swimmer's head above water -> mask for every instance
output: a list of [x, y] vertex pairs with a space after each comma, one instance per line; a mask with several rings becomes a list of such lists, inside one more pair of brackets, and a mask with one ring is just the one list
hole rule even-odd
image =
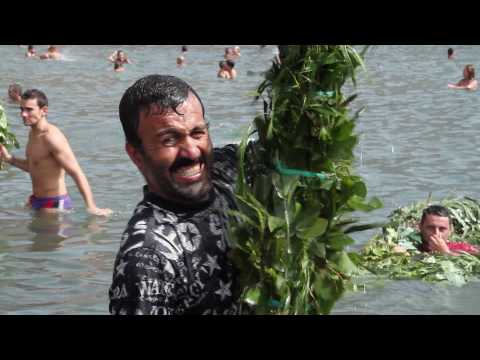
[[463, 73], [464, 78], [468, 79], [469, 80], [473, 80], [475, 77], [475, 70], [473, 65], [471, 64], [469, 64], [465, 66]]
[[19, 103], [21, 99], [22, 92], [22, 88], [19, 84], [15, 83], [8, 86], [8, 94], [9, 98], [11, 101]]

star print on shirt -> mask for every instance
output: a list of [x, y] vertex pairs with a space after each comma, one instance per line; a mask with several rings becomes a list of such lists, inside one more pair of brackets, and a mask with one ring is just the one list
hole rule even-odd
[[[169, 202], [144, 188], [144, 198], [128, 222], [121, 239], [121, 246], [117, 254], [112, 282], [109, 292], [109, 311], [113, 314], [156, 314], [160, 315], [201, 314], [239, 314], [237, 303], [238, 299], [234, 290], [237, 274], [227, 252], [229, 248], [227, 211], [237, 209], [233, 190], [236, 178], [238, 146], [228, 145], [224, 148], [214, 150], [214, 161], [212, 171], [213, 200], [204, 206], [185, 212], [183, 208], [169, 207]], [[141, 284], [143, 278], [146, 285]]]
[[[211, 276], [215, 270], [216, 269], [221, 270], [221, 267], [218, 265], [217, 260], [218, 256], [217, 255], [211, 256], [208, 253], [207, 256], [207, 262], [203, 265], [208, 266], [209, 270], [208, 269], [209, 276]], [[208, 271], [202, 267], [202, 270], [206, 272]]]
[[202, 237], [197, 227], [192, 223], [181, 223], [177, 225], [179, 232], [179, 239], [182, 244], [183, 248], [188, 252], [192, 252], [198, 249]]
[[125, 276], [125, 273], [124, 273], [126, 265], [129, 263], [127, 262], [122, 260], [118, 266], [116, 268], [116, 276], [122, 275]]
[[222, 301], [223, 301], [225, 297], [232, 296], [231, 290], [230, 292], [231, 281], [227, 283], [226, 284], [221, 281], [223, 280], [220, 280], [220, 289], [214, 293], [220, 296]]

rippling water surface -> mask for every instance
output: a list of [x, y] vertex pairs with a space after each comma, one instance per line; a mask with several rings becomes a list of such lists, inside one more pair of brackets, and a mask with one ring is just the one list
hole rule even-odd
[[[193, 84], [205, 103], [214, 143], [218, 146], [237, 141], [260, 108], [258, 104], [253, 104], [250, 94], [262, 79], [262, 74], [270, 65], [273, 47], [242, 46], [242, 56], [237, 63], [238, 78], [234, 81], [217, 80], [216, 73], [225, 45], [190, 46], [186, 68], [177, 69], [174, 62], [181, 46], [121, 46], [133, 62], [124, 73], [114, 73], [107, 57], [120, 46], [67, 46], [61, 47], [66, 59], [59, 61], [41, 61], [24, 58], [25, 47], [0, 45], [0, 92], [13, 130], [23, 147], [13, 153], [22, 157], [28, 130], [22, 124], [17, 107], [5, 101], [8, 84], [18, 82], [25, 88], [41, 88], [49, 98], [49, 120], [60, 127], [67, 137], [92, 187], [98, 206], [112, 208], [116, 213], [109, 219], [90, 218], [85, 212], [82, 199], [72, 180], [68, 177], [69, 192], [76, 206], [74, 212], [55, 218], [40, 217], [22, 208], [32, 188], [28, 175], [15, 168], [0, 172], [0, 314], [108, 314], [108, 288], [110, 284], [113, 263], [123, 229], [141, 195], [143, 180], [124, 152], [124, 138], [118, 118], [118, 103], [125, 89], [142, 76], [153, 73], [174, 74]], [[446, 61], [446, 49], [450, 46], [374, 46], [366, 57], [367, 73], [360, 74], [354, 108], [366, 106], [356, 128], [361, 135], [357, 152], [357, 172], [365, 178], [370, 194], [384, 199], [385, 208], [361, 217], [369, 222], [383, 220], [393, 209], [427, 197], [431, 191], [436, 199], [451, 194], [480, 198], [480, 185], [476, 180], [479, 166], [478, 115], [479, 92], [472, 93], [447, 89], [447, 83], [457, 81], [461, 76], [463, 66], [469, 62], [479, 67], [480, 46], [455, 46], [458, 60]], [[449, 314], [480, 313], [480, 283], [474, 281], [461, 288], [415, 281], [375, 281], [357, 293], [349, 293], [335, 306], [334, 314]], [[364, 243], [372, 233], [357, 235], [357, 247]]]

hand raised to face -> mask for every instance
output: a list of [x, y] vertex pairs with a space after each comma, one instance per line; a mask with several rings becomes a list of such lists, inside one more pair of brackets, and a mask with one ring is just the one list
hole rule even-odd
[[438, 235], [431, 235], [427, 240], [427, 244], [429, 251], [434, 252], [443, 253], [441, 254], [446, 254], [450, 253], [450, 251], [447, 244], [443, 238]]

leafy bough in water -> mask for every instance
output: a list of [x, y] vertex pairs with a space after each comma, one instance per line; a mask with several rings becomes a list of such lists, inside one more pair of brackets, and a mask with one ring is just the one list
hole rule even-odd
[[[232, 258], [239, 270], [239, 291], [243, 300], [259, 314], [328, 314], [348, 285], [349, 277], [357, 269], [344, 249], [354, 242], [349, 233], [370, 228], [377, 225], [355, 225], [356, 220], [344, 216], [355, 211], [369, 211], [381, 207], [381, 202], [375, 198], [366, 203], [367, 188], [361, 178], [352, 174], [353, 150], [359, 138], [353, 133], [355, 122], [348, 115], [348, 105], [357, 95], [345, 99], [340, 89], [349, 77], [355, 82], [355, 69], [363, 65], [360, 55], [351, 46], [309, 45], [280, 46], [281, 65], [274, 63], [257, 91], [259, 96], [264, 96], [264, 114], [256, 117], [240, 146], [237, 196], [239, 211], [233, 213], [237, 220], [230, 227], [233, 245]], [[248, 138], [255, 133], [258, 139], [249, 143]]]
[[[397, 209], [389, 216], [390, 222], [384, 226], [383, 233], [374, 236], [359, 254], [350, 254], [354, 261], [359, 267], [366, 269], [372, 273], [394, 279], [421, 279], [427, 281], [445, 281], [458, 286], [465, 284], [469, 279], [480, 276], [480, 258], [463, 252], [460, 256], [437, 255], [422, 253], [417, 249], [422, 240], [416, 226], [420, 221], [423, 209], [430, 205], [430, 196], [427, 200]], [[474, 244], [480, 244], [480, 202], [471, 198], [466, 197], [458, 199], [448, 198], [438, 202], [450, 210], [454, 229], [450, 237], [450, 241], [462, 241]], [[407, 249], [407, 253], [394, 253], [392, 250], [397, 244]]]
[[[4, 145], [7, 149], [11, 149], [13, 147], [19, 148], [19, 144], [14, 134], [10, 132], [6, 115], [5, 111], [2, 105], [0, 105], [0, 144]], [[4, 164], [0, 159], [0, 170], [4, 170]]]

